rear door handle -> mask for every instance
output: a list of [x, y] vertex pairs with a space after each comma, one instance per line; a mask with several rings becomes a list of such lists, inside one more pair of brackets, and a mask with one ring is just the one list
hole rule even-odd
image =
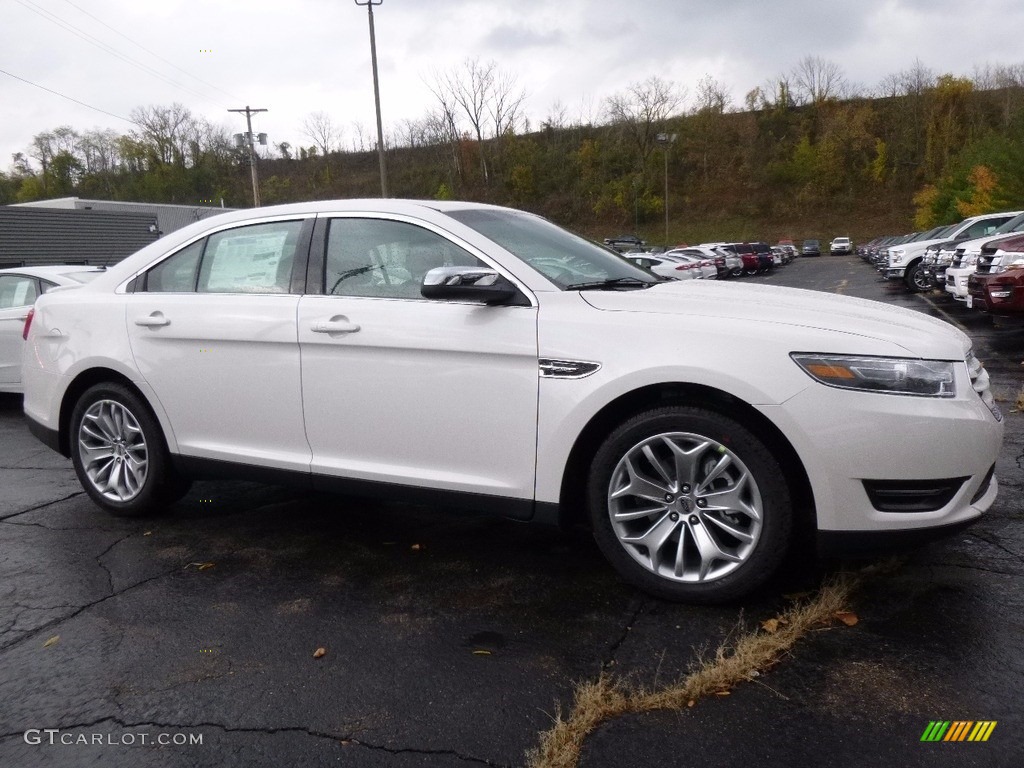
[[136, 318], [134, 322], [137, 326], [150, 327], [160, 327], [170, 325], [170, 320], [165, 317], [161, 312], [157, 311], [150, 314], [149, 316]]
[[361, 326], [350, 322], [346, 316], [335, 316], [327, 320], [317, 321], [311, 326], [311, 330], [316, 333], [341, 334], [355, 333], [361, 330]]

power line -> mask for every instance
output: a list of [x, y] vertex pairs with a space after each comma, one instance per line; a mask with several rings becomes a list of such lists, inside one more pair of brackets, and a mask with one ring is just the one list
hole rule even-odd
[[0, 73], [35, 87], [93, 110], [124, 121], [129, 123], [136, 124], [135, 121], [93, 106], [84, 102], [51, 89], [33, 82], [4, 70], [0, 68]]
[[76, 28], [51, 12], [43, 8], [30, 0], [15, 0], [28, 10], [57, 25], [103, 51], [144, 71], [162, 81], [189, 93], [198, 98], [223, 105], [224, 104], [188, 87], [169, 79], [151, 67], [121, 53], [109, 45], [91, 35]]
[[233, 99], [241, 100], [240, 98], [229, 92], [192, 74], [170, 61], [164, 58], [137, 42], [133, 39], [107, 24], [97, 17], [69, 0], [64, 0], [66, 3], [126, 40], [145, 52], [201, 83]]

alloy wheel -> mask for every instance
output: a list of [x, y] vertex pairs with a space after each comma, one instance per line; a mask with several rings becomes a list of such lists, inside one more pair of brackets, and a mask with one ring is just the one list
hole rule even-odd
[[137, 419], [125, 405], [114, 400], [104, 399], [93, 403], [81, 417], [78, 435], [78, 451], [82, 467], [89, 481], [98, 493], [107, 499], [117, 502], [125, 502], [134, 499], [143, 489], [148, 474], [149, 462], [149, 451], [144, 434]]
[[753, 554], [762, 530], [763, 501], [755, 478], [737, 455], [726, 446], [710, 438], [695, 433], [673, 432], [650, 436], [628, 450], [613, 469], [607, 493], [607, 506], [612, 528], [620, 544], [635, 561], [655, 575], [675, 582], [704, 583], [718, 580], [740, 567]]

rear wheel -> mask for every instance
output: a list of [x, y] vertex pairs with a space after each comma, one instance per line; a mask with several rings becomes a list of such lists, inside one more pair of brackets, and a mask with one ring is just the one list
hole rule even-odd
[[145, 403], [133, 392], [121, 384], [103, 383], [91, 387], [78, 399], [71, 417], [69, 439], [72, 460], [81, 485], [95, 503], [114, 515], [123, 516], [138, 516], [158, 512], [186, 494], [191, 484], [174, 471], [159, 424]]
[[588, 504], [595, 538], [602, 551], [627, 581], [658, 597], [697, 603], [721, 602], [741, 597], [764, 583], [776, 571], [787, 550], [792, 524], [790, 496], [780, 466], [764, 444], [740, 424], [716, 412], [692, 407], [672, 406], [644, 412], [623, 423], [604, 441], [593, 461], [588, 488]]

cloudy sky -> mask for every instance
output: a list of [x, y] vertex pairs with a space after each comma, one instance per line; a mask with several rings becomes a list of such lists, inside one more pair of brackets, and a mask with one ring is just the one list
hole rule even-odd
[[[603, 99], [655, 74], [693, 92], [696, 82], [707, 73], [728, 87], [738, 105], [747, 91], [812, 54], [838, 63], [849, 81], [871, 88], [887, 75], [912, 67], [916, 58], [934, 71], [970, 75], [977, 65], [1022, 63], [1020, 33], [1024, 28], [1024, 4], [1018, 0], [977, 0], [969, 4], [948, 0], [586, 0], [386, 0], [374, 10], [385, 128], [423, 117], [434, 102], [428, 86], [439, 73], [477, 57], [514, 74], [527, 93], [526, 112], [534, 125], [551, 115], [552, 105], [561, 101], [571, 119], [600, 119]], [[11, 153], [26, 150], [34, 134], [66, 124], [80, 130], [100, 127], [128, 131], [130, 110], [141, 105], [179, 103], [234, 132], [244, 130], [244, 118], [226, 111], [248, 105], [270, 109], [255, 119], [254, 130], [268, 132], [271, 143], [312, 144], [302, 133], [303, 120], [312, 112], [325, 111], [343, 131], [343, 145], [353, 147], [360, 124], [367, 141], [375, 129], [366, 9], [349, 0], [159, 0], [0, 0], [0, 170], [8, 167]], [[103, 111], [96, 111], [26, 83], [23, 79]]]

